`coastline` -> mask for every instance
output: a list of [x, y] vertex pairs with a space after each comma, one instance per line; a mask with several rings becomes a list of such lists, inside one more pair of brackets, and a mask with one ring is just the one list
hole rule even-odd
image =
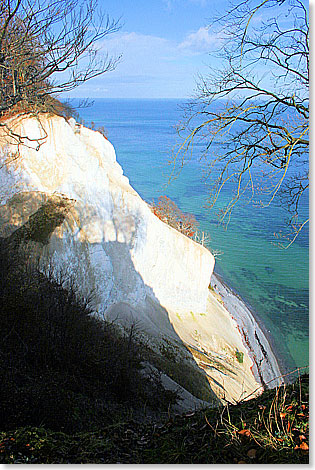
[[283, 373], [278, 362], [266, 335], [251, 311], [237, 293], [234, 292], [226, 283], [220, 275], [214, 272], [211, 277], [210, 285], [214, 292], [220, 296], [226, 309], [234, 320], [241, 335], [245, 346], [253, 363], [252, 372], [256, 380], [265, 388], [273, 388], [284, 382], [281, 377]]

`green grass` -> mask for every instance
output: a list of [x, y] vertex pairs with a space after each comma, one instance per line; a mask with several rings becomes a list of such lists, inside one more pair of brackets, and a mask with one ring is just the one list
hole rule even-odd
[[[210, 386], [207, 377], [202, 371], [188, 361], [183, 359], [183, 350], [180, 355], [176, 353], [180, 350], [176, 346], [169, 343], [164, 339], [159, 348], [160, 354], [155, 354], [152, 350], [147, 351], [147, 356], [149, 359], [151, 364], [168, 375], [171, 378], [196, 397], [202, 400], [212, 402], [218, 402]], [[187, 352], [193, 352], [187, 345]]]

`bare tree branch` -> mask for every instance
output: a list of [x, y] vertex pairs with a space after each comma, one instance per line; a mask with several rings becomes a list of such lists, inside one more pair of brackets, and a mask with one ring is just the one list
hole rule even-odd
[[100, 56], [98, 49], [98, 42], [119, 29], [119, 23], [110, 19], [98, 9], [96, 0], [55, 0], [51, 2], [47, 0], [0, 0], [0, 123], [9, 116], [17, 112], [30, 111], [45, 112], [53, 109], [55, 102], [52, 96], [75, 88], [86, 81], [97, 76], [114, 69], [120, 57]]
[[261, 200], [263, 205], [267, 206], [277, 199], [288, 209], [290, 216], [289, 221], [295, 238], [306, 222], [299, 220], [301, 202], [308, 190], [309, 112], [309, 30], [306, 0], [245, 0], [240, 2], [233, 0], [227, 13], [216, 20], [210, 27], [216, 27], [224, 41], [216, 57], [222, 62], [218, 69], [211, 68], [209, 75], [200, 78], [196, 99], [187, 105], [186, 118], [177, 128], [183, 140], [173, 154], [173, 177], [192, 154], [196, 145], [203, 149], [201, 156], [207, 163], [207, 177], [211, 180], [212, 188], [208, 203], [212, 207], [217, 201], [222, 189], [227, 183], [233, 184], [234, 192], [229, 202], [220, 215], [220, 220], [228, 222], [235, 206], [241, 197], [249, 197], [254, 202]]

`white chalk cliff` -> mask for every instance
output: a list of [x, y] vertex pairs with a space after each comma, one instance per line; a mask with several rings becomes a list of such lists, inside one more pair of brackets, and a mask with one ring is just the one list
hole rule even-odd
[[[235, 323], [220, 301], [208, 288], [214, 265], [214, 258], [209, 251], [159, 220], [131, 186], [116, 160], [114, 148], [101, 134], [60, 117], [43, 116], [39, 119], [28, 117], [7, 123], [16, 136], [2, 128], [0, 139], [1, 164], [0, 173], [1, 196], [0, 207], [0, 238], [14, 237], [23, 226], [28, 234], [28, 241], [38, 247], [42, 269], [52, 266], [56, 277], [61, 273], [74, 281], [78, 294], [84, 296], [92, 295], [93, 310], [98, 314], [121, 323], [135, 321], [139, 330], [150, 340], [153, 349], [169, 356], [172, 349], [184, 376], [186, 366], [198, 371], [218, 399], [238, 400], [252, 393], [259, 385], [251, 370], [253, 363]], [[51, 218], [48, 227], [44, 222], [42, 232], [38, 224], [39, 216]]]

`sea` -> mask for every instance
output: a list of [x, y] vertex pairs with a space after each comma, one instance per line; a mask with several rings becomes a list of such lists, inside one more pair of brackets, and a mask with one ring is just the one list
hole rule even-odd
[[[231, 188], [227, 186], [222, 192], [217, 205], [211, 210], [207, 205], [209, 186], [205, 174], [205, 162], [198, 153], [186, 162], [176, 178], [170, 178], [172, 171], [170, 163], [174, 149], [178, 142], [177, 124], [183, 119], [185, 100], [167, 99], [94, 99], [87, 107], [77, 109], [84, 125], [104, 128], [108, 139], [114, 145], [118, 161], [133, 187], [146, 202], [156, 201], [163, 194], [174, 200], [183, 212], [194, 214], [199, 224], [200, 231], [204, 232], [209, 247], [216, 255], [215, 272], [245, 301], [266, 333], [272, 348], [284, 373], [309, 366], [309, 234], [307, 225], [292, 245], [286, 249], [279, 247], [279, 238], [274, 235], [286, 231], [287, 212], [275, 201], [268, 207], [250, 203], [247, 199], [241, 200], [234, 209], [228, 227], [219, 224], [217, 215], [218, 211], [231, 197]], [[302, 203], [303, 217], [308, 215], [308, 197]], [[71, 100], [72, 106], [79, 106], [79, 100]]]

